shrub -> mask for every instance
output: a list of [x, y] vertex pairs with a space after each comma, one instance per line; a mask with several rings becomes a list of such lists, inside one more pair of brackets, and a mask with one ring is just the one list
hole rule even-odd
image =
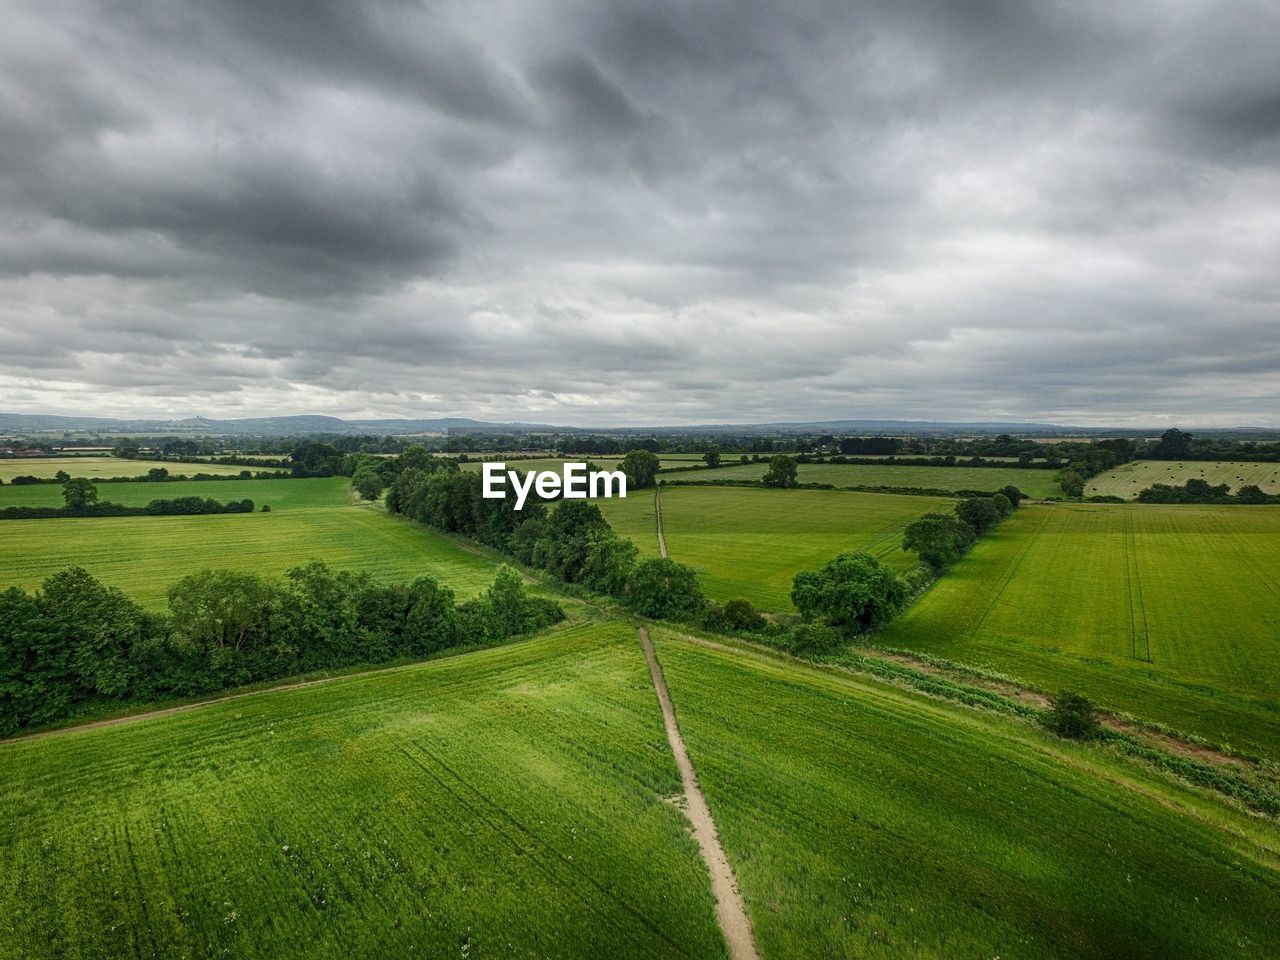
[[1084, 695], [1068, 690], [1064, 690], [1050, 700], [1050, 712], [1046, 724], [1061, 737], [1079, 740], [1094, 739], [1100, 734], [1100, 727], [1096, 715], [1094, 704]]
[[823, 655], [834, 651], [840, 645], [842, 638], [833, 628], [820, 623], [804, 623], [793, 627], [785, 639], [784, 648], [795, 654], [805, 656]]

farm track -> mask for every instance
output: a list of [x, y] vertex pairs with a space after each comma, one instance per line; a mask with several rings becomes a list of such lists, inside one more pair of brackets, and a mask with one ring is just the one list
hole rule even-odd
[[716, 916], [733, 960], [760, 960], [751, 925], [731, 866], [720, 842], [714, 821], [703, 795], [676, 720], [674, 710], [661, 668], [647, 630], [639, 626], [638, 633], [662, 712], [669, 744], [680, 774], [686, 802], [684, 811], [690, 822], [703, 859], [710, 873], [716, 902]]
[[[1125, 533], [1126, 537], [1126, 566], [1129, 572], [1128, 583], [1130, 598], [1131, 650], [1134, 659], [1144, 659], [1149, 663], [1153, 662], [1151, 653], [1149, 628], [1138, 562], [1137, 544], [1133, 514], [1129, 513], [1126, 517]], [[1142, 639], [1145, 650], [1145, 658], [1139, 656], [1137, 620], [1135, 613], [1135, 601], [1137, 611], [1141, 616], [1141, 625]]]
[[1018, 570], [1048, 525], [1053, 516], [1052, 511], [1047, 511], [1044, 520], [1032, 536], [1028, 537], [1027, 544], [1009, 570], [998, 589], [993, 594], [975, 623], [971, 626], [967, 626], [963, 631], [963, 636], [970, 637], [977, 635], [998, 602], [1015, 578]]

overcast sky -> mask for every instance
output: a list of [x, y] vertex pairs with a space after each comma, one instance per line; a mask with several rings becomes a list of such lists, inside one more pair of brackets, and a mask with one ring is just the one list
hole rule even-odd
[[872, 417], [1280, 425], [1280, 3], [1244, 0], [763, 2], [276, 0], [168, 2], [20, 0], [6, 4], [0, 39], [0, 411], [112, 415], [468, 416], [588, 424]]

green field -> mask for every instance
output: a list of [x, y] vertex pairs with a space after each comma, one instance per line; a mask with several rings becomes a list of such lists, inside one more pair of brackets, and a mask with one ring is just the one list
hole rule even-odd
[[[1045, 469], [909, 466], [889, 466], [869, 464], [799, 464], [797, 478], [799, 482], [832, 484], [838, 487], [859, 486], [881, 486], [951, 490], [997, 490], [1007, 485], [1015, 486], [1031, 498], [1061, 496], [1062, 491], [1054, 479], [1054, 471]], [[705, 479], [726, 480], [760, 479], [768, 469], [768, 463], [762, 462], [719, 468], [706, 474]], [[671, 479], [704, 479], [701, 474], [683, 473], [670, 475]]]
[[1203, 479], [1213, 485], [1227, 484], [1234, 491], [1245, 485], [1256, 485], [1268, 493], [1280, 493], [1280, 463], [1264, 463], [1221, 461], [1143, 461], [1131, 461], [1112, 471], [1097, 476], [1086, 482], [1086, 495], [1116, 496], [1128, 499], [1135, 498], [1140, 491], [1157, 483], [1181, 486], [1191, 479]]
[[659, 552], [656, 530], [656, 518], [654, 510], [654, 488], [630, 491], [627, 498], [596, 499], [592, 501], [597, 505], [616, 533], [632, 540], [639, 548], [642, 556], [657, 556]]
[[915, 557], [900, 548], [903, 527], [930, 510], [951, 511], [954, 501], [937, 498], [830, 491], [782, 490], [724, 487], [665, 487], [662, 493], [664, 528], [670, 558], [699, 568], [703, 589], [716, 601], [744, 597], [764, 611], [789, 612], [791, 581], [798, 571], [817, 567], [843, 551], [867, 551], [899, 571], [915, 563]]
[[152, 468], [161, 467], [173, 474], [187, 474], [204, 473], [214, 475], [235, 475], [249, 468], [241, 466], [204, 463], [199, 464], [125, 459], [104, 456], [100, 457], [53, 457], [0, 459], [0, 479], [7, 485], [16, 476], [33, 476], [51, 479], [60, 469], [75, 477], [130, 477], [144, 475]]
[[1280, 666], [1280, 507], [1061, 504], [1026, 506], [977, 545], [879, 638], [886, 645], [916, 649], [965, 663], [990, 666], [1050, 690], [1073, 686], [1110, 707], [1280, 760], [1280, 701], [1275, 688]]
[[858, 678], [745, 653], [704, 649], [658, 632], [658, 651], [692, 760], [732, 862], [764, 957], [1133, 958], [1280, 957], [1280, 843], [1272, 823], [1249, 817], [1093, 749], [1073, 746], [1020, 723], [927, 699]]
[[615, 624], [580, 627], [498, 649], [199, 709], [193, 712], [0, 748], [0, 958], [190, 957], [296, 958], [723, 957], [708, 878], [680, 809], [665, 800], [680, 788], [634, 628]]
[[[97, 485], [100, 500], [130, 506], [144, 506], [152, 500], [196, 496], [225, 502], [252, 499], [258, 509], [266, 503], [274, 510], [304, 509], [350, 505], [352, 499], [350, 480], [344, 477], [325, 478], [213, 481], [187, 481], [103, 483]], [[54, 484], [16, 486], [10, 485], [0, 486], [0, 509], [12, 506], [64, 506], [62, 486]]]
[[[465, 550], [432, 531], [386, 515], [380, 506], [348, 506], [283, 509], [265, 513], [206, 516], [136, 517], [3, 521], [0, 525], [0, 590], [11, 585], [32, 589], [52, 573], [71, 565], [83, 566], [102, 581], [118, 587], [147, 607], [162, 607], [168, 587], [182, 577], [206, 568], [227, 568], [273, 576], [317, 558], [339, 568], [366, 571], [383, 580], [402, 581], [429, 574], [454, 589], [462, 599], [478, 593], [493, 580], [494, 562]], [[313, 481], [262, 481], [274, 491], [281, 485], [307, 484]], [[229, 481], [221, 486], [240, 488], [240, 481]], [[167, 489], [179, 483], [148, 485]]]

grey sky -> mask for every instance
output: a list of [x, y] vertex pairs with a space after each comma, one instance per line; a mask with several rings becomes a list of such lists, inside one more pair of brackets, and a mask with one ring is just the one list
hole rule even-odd
[[586, 424], [871, 417], [1280, 425], [1280, 4], [1274, 2], [958, 2], [642, 2], [211, 0], [190, 4], [16, 0], [0, 33], [0, 410], [115, 415], [459, 415]]

